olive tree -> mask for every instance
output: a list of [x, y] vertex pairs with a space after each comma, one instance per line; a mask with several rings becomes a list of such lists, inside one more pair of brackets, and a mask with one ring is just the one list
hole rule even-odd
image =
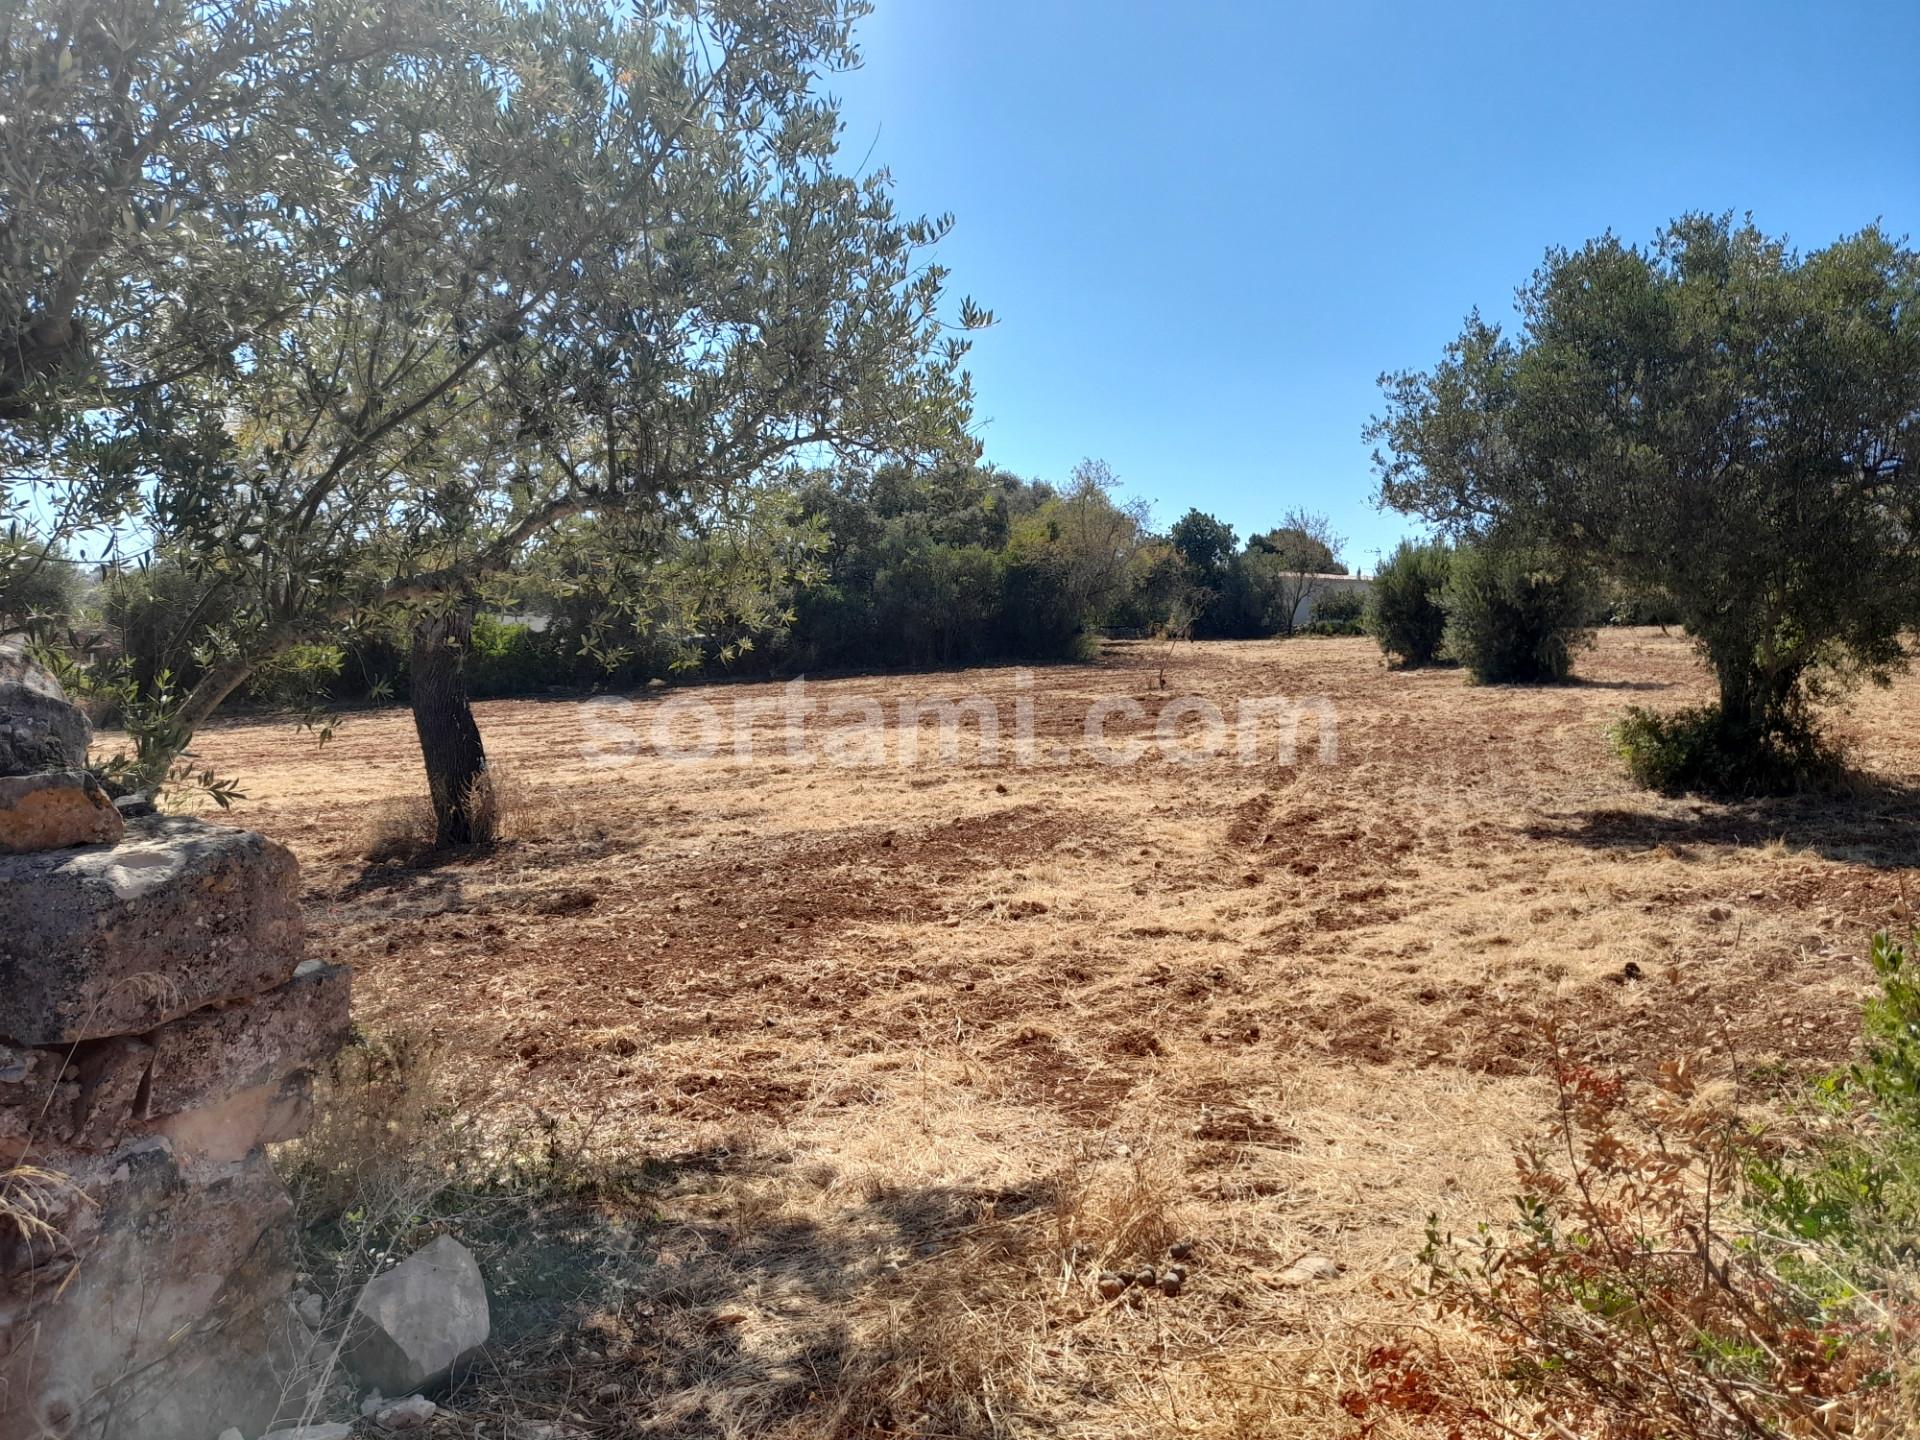
[[1622, 580], [1669, 595], [1718, 680], [1715, 745], [1749, 759], [1800, 748], [1812, 725], [1809, 704], [1831, 681], [1857, 675], [1884, 678], [1905, 662], [1900, 632], [1915, 616], [1920, 577], [1920, 254], [1873, 227], [1806, 254], [1731, 218], [1688, 215], [1641, 248], [1606, 235], [1575, 250], [1554, 250], [1518, 296], [1520, 323], [1512, 335], [1474, 315], [1433, 370], [1384, 376], [1385, 412], [1370, 425], [1382, 500], [1462, 536], [1497, 533], [1563, 548]]
[[393, 91], [380, 77], [457, 49], [479, 33], [458, 8], [430, 0], [392, 8], [348, 0], [29, 0], [0, 9], [0, 516], [9, 532], [0, 552], [0, 605], [8, 589], [84, 535], [97, 540], [136, 509], [158, 465], [191, 466], [196, 442], [220, 418], [180, 409], [179, 382], [230, 364], [265, 324], [296, 312], [302, 294], [366, 261], [395, 212], [370, 211], [362, 180], [406, 120], [383, 111]]
[[[851, 62], [852, 0], [717, 0], [622, 7], [563, 0], [494, 10], [461, 5], [459, 18], [377, 51], [347, 88], [306, 98], [329, 113], [322, 195], [348, 194], [309, 209], [268, 186], [230, 201], [211, 170], [203, 208], [265, 206], [264, 236], [240, 226], [220, 263], [252, 276], [268, 295], [189, 367], [160, 372], [149, 360], [179, 306], [121, 306], [111, 285], [94, 292], [91, 334], [113, 337], [142, 381], [137, 403], [83, 411], [95, 435], [44, 446], [39, 463], [71, 489], [82, 458], [118, 443], [142, 524], [195, 564], [222, 598], [218, 656], [185, 704], [184, 724], [197, 725], [263, 660], [347, 621], [404, 608], [412, 613], [415, 715], [443, 841], [476, 838], [466, 802], [486, 766], [461, 674], [466, 637], [487, 585], [521, 565], [542, 538], [583, 520], [625, 547], [602, 568], [634, 592], [657, 587], [663, 573], [649, 542], [751, 534], [749, 489], [796, 458], [822, 449], [917, 458], [967, 448], [965, 344], [941, 318], [944, 272], [925, 257], [947, 223], [897, 217], [884, 171], [855, 179], [836, 168], [837, 113], [813, 88], [820, 73]], [[172, 44], [194, 55], [219, 38], [185, 19]], [[113, 366], [111, 345], [94, 341], [96, 374]], [[309, 27], [335, 24], [333, 12], [306, 5]], [[989, 318], [962, 303], [957, 329]]]

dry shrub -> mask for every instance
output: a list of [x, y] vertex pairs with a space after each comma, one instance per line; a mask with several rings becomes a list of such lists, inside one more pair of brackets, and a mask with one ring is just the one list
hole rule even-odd
[[1091, 1141], [1046, 1181], [1030, 1188], [976, 1200], [945, 1233], [922, 1239], [933, 1251], [904, 1264], [878, 1288], [832, 1383], [773, 1433], [786, 1436], [889, 1434], [994, 1437], [1027, 1433], [1047, 1408], [1038, 1374], [1063, 1336], [1111, 1308], [1167, 1303], [1132, 1289], [1116, 1300], [1101, 1299], [1095, 1287], [1102, 1273], [1165, 1263], [1169, 1248], [1185, 1237], [1176, 1206], [1183, 1180], [1172, 1151], [1147, 1139], [1116, 1159], [1103, 1141]]
[[1442, 1314], [1461, 1318], [1488, 1343], [1506, 1394], [1489, 1396], [1485, 1380], [1434, 1344], [1402, 1336], [1369, 1355], [1366, 1380], [1341, 1397], [1363, 1437], [1395, 1428], [1465, 1440], [1544, 1436], [1623, 1440], [1798, 1440], [1802, 1437], [1885, 1437], [1912, 1434], [1911, 1398], [1898, 1382], [1920, 1315], [1909, 1295], [1860, 1288], [1836, 1253], [1816, 1259], [1803, 1240], [1755, 1223], [1748, 1180], [1758, 1157], [1753, 1132], [1735, 1108], [1732, 1083], [1707, 1079], [1698, 1061], [1669, 1062], [1644, 1096], [1623, 1079], [1560, 1054], [1551, 1070], [1557, 1102], [1544, 1141], [1516, 1153], [1519, 1219], [1461, 1241], [1431, 1225], [1425, 1254], [1431, 1296]]
[[1108, 1340], [1074, 1341], [1076, 1328], [1106, 1325], [1109, 1310], [1125, 1311], [1127, 1328], [1149, 1321], [1155, 1306], [1173, 1304], [1155, 1293], [1103, 1300], [1093, 1282], [1107, 1266], [1161, 1262], [1178, 1231], [1176, 1167], [1158, 1152], [1116, 1157], [1111, 1146], [1092, 1139], [1050, 1179], [1002, 1188], [942, 1180], [899, 1186], [872, 1175], [791, 1168], [784, 1157], [729, 1143], [724, 1172], [688, 1171], [660, 1202], [679, 1216], [649, 1239], [650, 1262], [576, 1332], [541, 1335], [465, 1391], [462, 1409], [481, 1435], [481, 1417], [581, 1423], [607, 1435], [755, 1435], [782, 1440], [845, 1440], [874, 1436], [1012, 1437], [1048, 1425], [1048, 1378], [1062, 1342], [1103, 1350]]
[[420, 1200], [444, 1184], [452, 1128], [441, 1080], [441, 1049], [432, 1039], [405, 1030], [372, 1037], [356, 1029], [348, 1044], [337, 1053], [317, 1079], [314, 1121], [305, 1135], [280, 1150], [280, 1166], [294, 1192], [298, 1212], [307, 1220], [332, 1220], [351, 1209], [365, 1214], [390, 1209], [418, 1210]]
[[531, 793], [515, 769], [492, 763], [469, 783], [461, 799], [472, 834], [497, 840], [517, 836], [522, 821], [531, 811]]
[[[437, 822], [429, 796], [417, 793], [389, 797], [372, 808], [359, 843], [360, 852], [369, 863], [412, 862], [433, 851], [437, 840]], [[516, 834], [531, 807], [529, 791], [513, 770], [492, 765], [467, 786], [462, 802], [473, 834], [497, 839]]]
[[[578, 838], [587, 826], [592, 812], [590, 791], [577, 798], [562, 799], [529, 785], [517, 768], [492, 763], [465, 790], [463, 801], [472, 834], [494, 840], [565, 840]], [[359, 842], [359, 851], [368, 862], [413, 862], [434, 850], [438, 828], [430, 800], [423, 794], [409, 794], [386, 799], [373, 808]]]
[[1187, 1178], [1168, 1149], [1148, 1139], [1117, 1161], [1093, 1162], [1089, 1157], [1065, 1168], [1054, 1180], [1053, 1219], [1057, 1249], [1081, 1272], [1154, 1262], [1184, 1236], [1176, 1202], [1187, 1188]]
[[441, 1049], [422, 1035], [404, 1032], [372, 1037], [359, 1029], [316, 1077], [314, 1119], [303, 1137], [276, 1148], [274, 1161], [293, 1198], [302, 1267], [324, 1304], [320, 1344], [301, 1350], [299, 1360], [282, 1377], [282, 1416], [312, 1422], [351, 1413], [351, 1395], [340, 1365], [348, 1315], [361, 1287], [381, 1269], [423, 1243], [438, 1200], [456, 1175], [457, 1129], [443, 1088]]
[[66, 1243], [55, 1221], [69, 1211], [79, 1195], [64, 1175], [31, 1165], [13, 1165], [0, 1170], [0, 1273], [18, 1273], [58, 1253]]
[[492, 834], [495, 839], [547, 843], [574, 843], [587, 838], [604, 822], [604, 807], [597, 803], [594, 786], [535, 786], [518, 767], [492, 762], [470, 789], [467, 800], [476, 834]]
[[421, 794], [405, 794], [387, 798], [372, 806], [357, 846], [364, 859], [376, 864], [394, 861], [411, 862], [432, 849], [436, 835], [435, 819], [429, 798]]

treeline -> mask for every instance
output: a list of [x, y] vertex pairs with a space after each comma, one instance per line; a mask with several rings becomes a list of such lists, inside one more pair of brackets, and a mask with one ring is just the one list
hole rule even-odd
[[[582, 520], [532, 549], [524, 565], [487, 592], [466, 646], [466, 685], [481, 698], [594, 686], [631, 686], [673, 673], [790, 673], [826, 669], [949, 667], [994, 661], [1048, 662], [1089, 658], [1100, 635], [1244, 639], [1297, 632], [1359, 634], [1361, 595], [1329, 582], [1347, 572], [1325, 518], [1298, 510], [1242, 545], [1231, 526], [1195, 509], [1159, 532], [1143, 502], [1124, 500], [1107, 465], [1089, 459], [1058, 486], [982, 465], [846, 467], [805, 472], [757, 501], [768, 522], [753, 564], [728, 566], [696, 548], [712, 541], [646, 539], [645, 553], [657, 574], [653, 604], [608, 604], [608, 592], [635, 593], [632, 575], [607, 573], [623, 563], [623, 540], [600, 520]], [[164, 557], [77, 589], [72, 567], [50, 566], [32, 596], [36, 611], [83, 616], [124, 661], [138, 694], [191, 690], [220, 646], [240, 597], [222, 573]], [[284, 706], [405, 698], [411, 641], [407, 627], [373, 615], [262, 661], [236, 695], [245, 704]], [[752, 604], [729, 605], [726, 595], [686, 596], [683, 581], [726, 575], [755, 593]], [[749, 526], [728, 543], [754, 546]]]

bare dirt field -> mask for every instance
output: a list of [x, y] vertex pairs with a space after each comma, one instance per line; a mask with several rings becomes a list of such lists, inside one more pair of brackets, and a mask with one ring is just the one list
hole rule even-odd
[[[1608, 750], [1605, 727], [1631, 702], [1663, 708], [1706, 698], [1708, 683], [1680, 636], [1613, 630], [1579, 661], [1580, 683], [1535, 689], [1472, 688], [1457, 671], [1391, 673], [1364, 639], [1112, 647], [1098, 665], [809, 681], [816, 705], [882, 702], [886, 752], [857, 765], [783, 746], [778, 683], [702, 687], [714, 705], [763, 704], [751, 754], [665, 760], [645, 743], [661, 693], [613, 711], [571, 698], [481, 704], [488, 750], [516, 791], [509, 838], [492, 852], [438, 863], [366, 857], [398, 798], [422, 789], [410, 717], [398, 710], [351, 715], [324, 749], [283, 722], [226, 722], [196, 748], [250, 793], [233, 818], [291, 845], [304, 867], [312, 952], [354, 964], [359, 1024], [436, 1036], [460, 1114], [512, 1121], [541, 1111], [566, 1133], [650, 1162], [642, 1200], [604, 1223], [627, 1238], [619, 1279], [564, 1336], [531, 1337], [500, 1365], [528, 1379], [469, 1400], [601, 1435], [1339, 1435], [1338, 1396], [1372, 1336], [1426, 1317], [1405, 1295], [1429, 1213], [1461, 1229], [1503, 1210], [1513, 1144], [1538, 1126], [1553, 1044], [1636, 1068], [1706, 1045], [1729, 1057], [1757, 1098], [1843, 1059], [1855, 1032], [1871, 932], [1912, 919], [1906, 876], [1920, 857], [1920, 682], [1860, 694], [1841, 724], [1867, 777], [1856, 795], [1723, 806], [1636, 792]], [[1323, 765], [1310, 718], [1296, 760], [1106, 763], [1081, 739], [1084, 716], [1101, 697], [1134, 697], [1149, 718], [1106, 727], [1122, 739], [1185, 694], [1232, 709], [1243, 697], [1324, 697], [1337, 721], [1337, 755]], [[1030, 702], [1040, 764], [980, 764], [971, 730], [958, 756], [898, 764], [900, 700], [983, 695], [1007, 723]], [[1196, 1251], [1180, 1294], [1100, 1298], [1096, 1274], [1155, 1262], [1183, 1237]]]

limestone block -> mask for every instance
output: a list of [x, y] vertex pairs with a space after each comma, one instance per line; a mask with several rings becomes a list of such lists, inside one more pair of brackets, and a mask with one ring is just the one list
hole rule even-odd
[[[265, 1306], [289, 1289], [288, 1198], [261, 1152], [237, 1164], [194, 1170], [182, 1165], [167, 1140], [151, 1136], [113, 1154], [69, 1166], [49, 1216], [61, 1239], [35, 1250], [19, 1237], [0, 1238], [0, 1436], [89, 1433], [107, 1413], [142, 1436], [176, 1433], [157, 1421], [161, 1415], [189, 1415], [203, 1428], [209, 1395], [231, 1384], [227, 1363], [186, 1363], [192, 1356], [267, 1354], [259, 1320]], [[254, 1407], [255, 1418], [272, 1418], [279, 1398], [240, 1395], [226, 1403]]]
[[122, 838], [126, 822], [98, 782], [85, 772], [57, 771], [24, 776], [0, 776], [0, 853], [24, 853], [91, 844], [115, 844]]
[[90, 1151], [110, 1150], [126, 1138], [135, 1123], [145, 1081], [152, 1064], [153, 1046], [139, 1037], [112, 1037], [102, 1040], [45, 1048], [7, 1047], [16, 1060], [6, 1071], [17, 1078], [0, 1078], [0, 1125], [34, 1140], [41, 1148], [53, 1146]]
[[361, 1382], [389, 1395], [432, 1389], [444, 1383], [487, 1339], [491, 1325], [484, 1281], [471, 1252], [449, 1236], [442, 1236], [366, 1285], [355, 1303], [348, 1333], [345, 1361]]
[[306, 1130], [312, 1118], [312, 1079], [310, 1071], [299, 1070], [278, 1081], [271, 1081], [242, 1090], [211, 1106], [171, 1114], [154, 1122], [154, 1132], [169, 1139], [182, 1161], [224, 1163], [239, 1160], [260, 1147], [293, 1139]]
[[297, 906], [297, 865], [286, 848], [250, 832], [176, 816], [134, 821], [118, 846], [0, 857], [0, 1038], [28, 1045], [50, 1045], [146, 1031], [214, 1002], [258, 994], [290, 979], [301, 960], [303, 930]]
[[156, 1118], [217, 1103], [236, 1093], [282, 1079], [295, 1069], [317, 1067], [338, 1051], [348, 1034], [351, 972], [343, 966], [308, 960], [288, 982], [249, 999], [203, 1008], [149, 1034], [155, 1053], [145, 1113]]
[[83, 713], [70, 703], [54, 676], [26, 653], [24, 637], [14, 636], [0, 641], [0, 776], [29, 774], [49, 770], [77, 769], [85, 766], [92, 730]]

